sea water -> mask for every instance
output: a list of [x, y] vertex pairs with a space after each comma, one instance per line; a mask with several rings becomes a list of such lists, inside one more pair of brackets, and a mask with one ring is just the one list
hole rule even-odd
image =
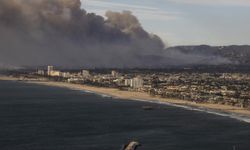
[[[250, 150], [250, 123], [241, 119], [233, 118], [231, 114], [222, 115], [219, 113], [211, 111], [199, 111], [204, 109], [202, 109], [173, 106], [159, 103], [152, 103], [141, 101], [122, 100], [118, 99], [80, 91], [63, 88], [36, 85], [13, 81], [0, 81], [0, 150], [119, 150], [123, 144], [133, 140], [139, 141], [142, 145], [138, 150], [232, 150], [234, 146], [236, 150]], [[153, 108], [152, 110], [146, 110], [142, 108], [145, 106], [149, 106]]]

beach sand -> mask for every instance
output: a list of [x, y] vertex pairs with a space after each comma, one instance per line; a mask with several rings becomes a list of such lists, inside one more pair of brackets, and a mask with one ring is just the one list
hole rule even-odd
[[6, 76], [4, 76], [0, 75], [0, 80], [12, 81], [16, 81], [20, 79], [18, 78]]
[[[121, 99], [132, 100], [140, 100], [154, 102], [162, 102], [179, 105], [186, 106], [200, 107], [214, 110], [218, 110], [224, 112], [234, 113], [247, 116], [250, 117], [250, 110], [247, 110], [243, 108], [236, 107], [225, 105], [215, 104], [201, 103], [197, 103], [189, 101], [181, 100], [170, 99], [150, 96], [148, 93], [138, 92], [126, 91], [122, 91], [118, 89], [112, 88], [106, 88], [90, 86], [62, 82], [42, 81], [26, 81], [24, 82], [35, 84], [50, 86], [60, 87], [72, 89], [77, 90], [89, 91], [94, 92], [100, 94], [108, 95], [114, 97]], [[17, 78], [7, 77], [0, 76], [0, 80], [17, 80]]]

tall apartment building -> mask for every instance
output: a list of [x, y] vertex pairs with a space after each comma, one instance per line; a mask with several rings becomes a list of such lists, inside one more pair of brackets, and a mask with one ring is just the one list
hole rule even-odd
[[52, 66], [48, 66], [47, 71], [47, 75], [50, 76], [51, 76], [52, 72], [54, 71], [54, 67]]
[[139, 88], [143, 87], [144, 82], [142, 78], [141, 77], [138, 77], [131, 79], [131, 83], [130, 86], [133, 88]]

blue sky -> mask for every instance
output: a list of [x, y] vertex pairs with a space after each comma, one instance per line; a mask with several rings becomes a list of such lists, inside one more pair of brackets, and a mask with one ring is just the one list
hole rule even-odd
[[229, 45], [236, 44], [241, 45], [246, 44], [250, 44], [250, 0], [83, 0], [83, 5], [81, 6], [89, 12], [93, 12], [103, 16], [107, 10], [118, 11], [129, 10], [138, 17], [142, 25], [148, 32], [158, 34], [168, 46], [183, 45], [197, 45], [201, 44], [218, 45]]

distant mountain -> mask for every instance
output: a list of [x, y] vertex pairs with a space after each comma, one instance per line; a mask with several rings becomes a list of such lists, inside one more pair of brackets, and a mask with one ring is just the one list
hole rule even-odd
[[[170, 47], [166, 49], [167, 53], [179, 53], [184, 55], [199, 56], [206, 58], [208, 58], [209, 59], [204, 59], [204, 62], [201, 61], [197, 63], [206, 64], [208, 64], [210, 60], [211, 61], [223, 59], [228, 61], [225, 61], [225, 64], [230, 64], [246, 65], [250, 65], [250, 45], [243, 45], [239, 46], [235, 45], [229, 46], [212, 46], [204, 45], [200, 45], [198, 46], [182, 46]], [[220, 59], [215, 59], [215, 58], [219, 58]]]

